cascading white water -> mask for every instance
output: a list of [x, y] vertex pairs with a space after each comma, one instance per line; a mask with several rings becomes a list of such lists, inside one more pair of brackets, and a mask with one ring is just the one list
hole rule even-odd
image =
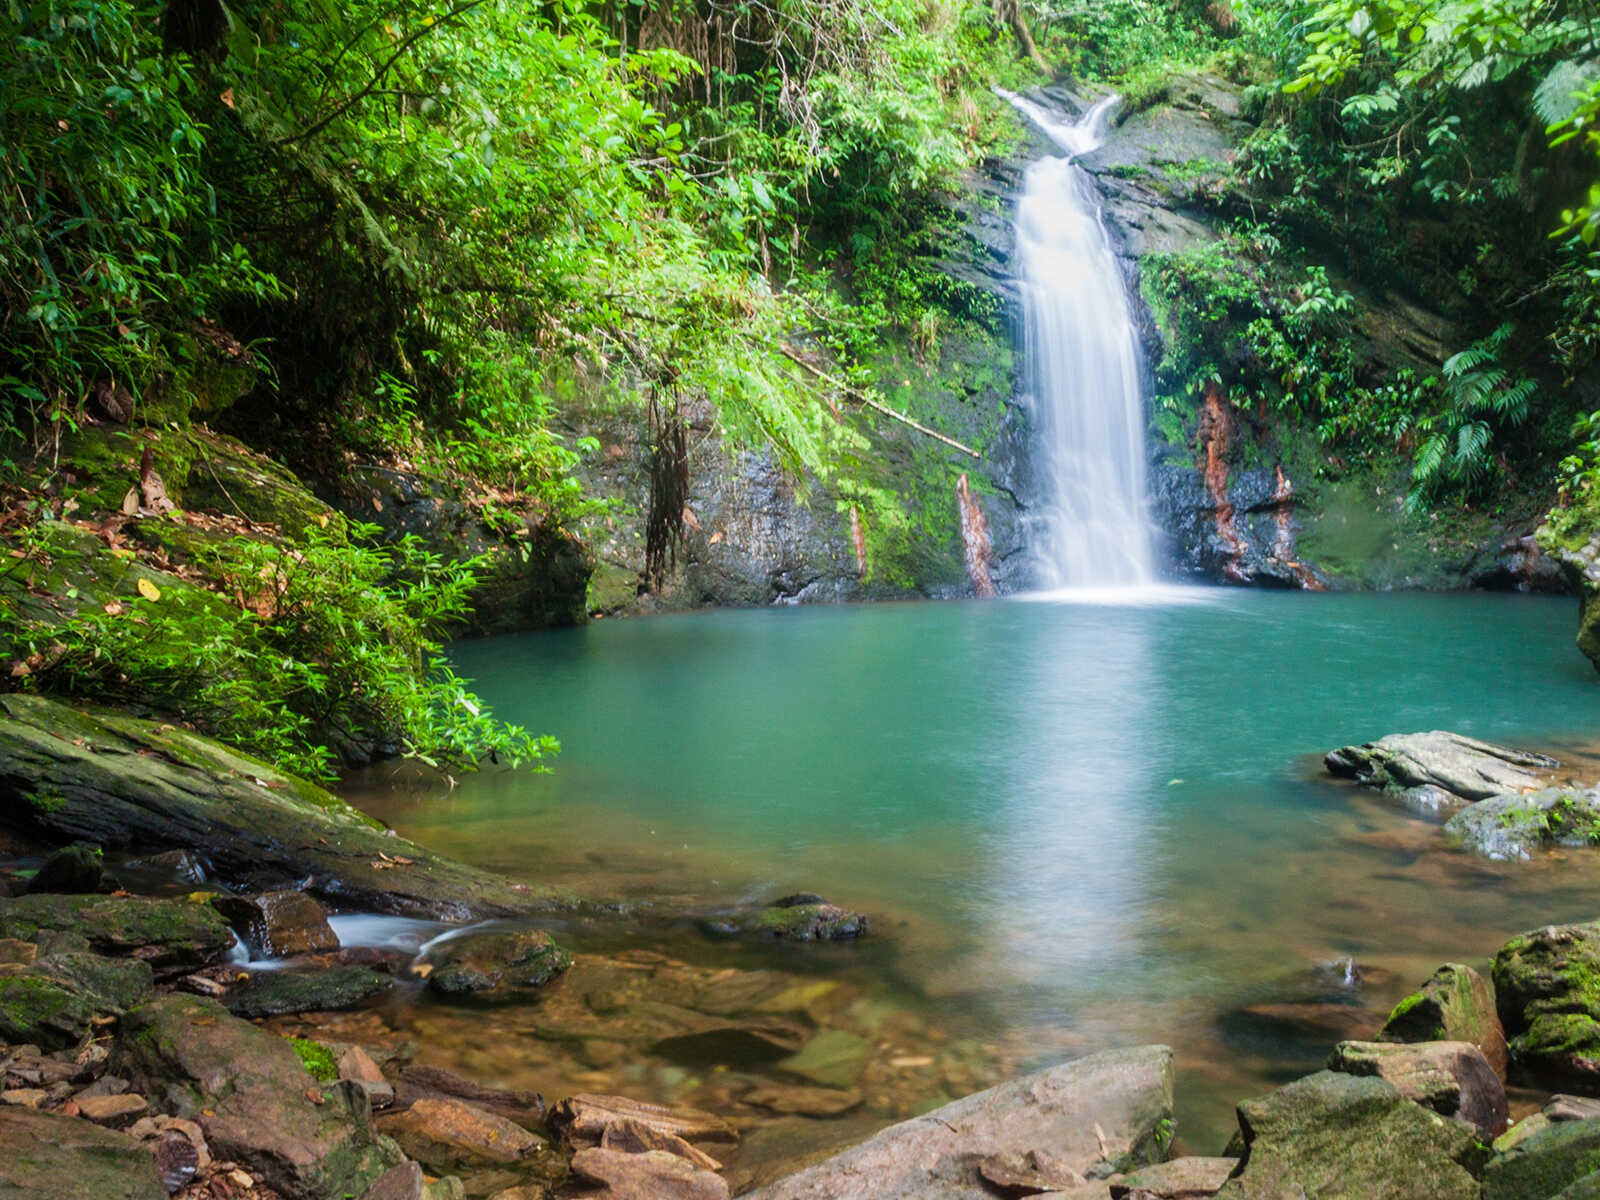
[[1090, 178], [1073, 160], [1102, 144], [1115, 95], [1099, 101], [1077, 124], [1065, 124], [1026, 97], [1000, 93], [1066, 152], [1063, 156], [1046, 156], [1028, 168], [1015, 219], [1025, 318], [1024, 352], [1039, 455], [1042, 500], [1030, 519], [1032, 544], [1046, 586], [1054, 588], [1113, 587], [1149, 584], [1153, 577], [1150, 527], [1146, 509], [1145, 419], [1135, 327], [1120, 270], [1102, 221], [1098, 196]]

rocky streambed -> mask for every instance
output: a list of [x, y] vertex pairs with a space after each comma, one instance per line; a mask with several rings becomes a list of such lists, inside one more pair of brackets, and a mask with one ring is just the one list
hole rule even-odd
[[[171, 726], [10, 697], [0, 701], [0, 775], [6, 786], [4, 853], [38, 868], [0, 870], [0, 1138], [0, 1195], [393, 1200], [398, 1197], [810, 1197], [1587, 1196], [1600, 1184], [1600, 923], [1534, 929], [1504, 945], [1487, 969], [1448, 963], [1384, 1019], [1355, 1004], [1253, 1004], [1223, 1018], [1225, 1044], [1290, 1029], [1328, 1065], [1238, 1106], [1238, 1133], [1225, 1147], [1185, 1143], [1172, 1051], [1158, 1046], [1106, 1050], [1030, 1074], [1025, 1047], [969, 1037], [815, 966], [827, 942], [872, 933], [870, 920], [805, 893], [710, 913], [600, 904], [439, 859], [312, 787]], [[1554, 761], [1441, 733], [1390, 738], [1330, 754], [1328, 768], [1377, 788], [1388, 803], [1450, 821], [1441, 836], [1484, 854], [1590, 841], [1585, 791], [1560, 782]], [[778, 966], [670, 953], [660, 930], [686, 931], [712, 945], [794, 945]], [[599, 927], [644, 931], [656, 944], [599, 950]], [[1474, 843], [1457, 825], [1525, 833]], [[1371, 971], [1354, 961], [1326, 968], [1347, 983]], [[647, 1102], [669, 1074], [672, 1103]]]

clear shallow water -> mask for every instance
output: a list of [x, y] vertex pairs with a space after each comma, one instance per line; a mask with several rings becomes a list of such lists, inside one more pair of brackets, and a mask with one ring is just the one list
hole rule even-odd
[[[1581, 776], [1600, 777], [1585, 744], [1600, 727], [1600, 681], [1574, 647], [1571, 601], [1509, 596], [1339, 595], [1188, 590], [1121, 603], [1118, 596], [691, 614], [459, 645], [454, 658], [501, 716], [563, 738], [554, 773], [490, 772], [461, 779], [453, 790], [377, 777], [356, 799], [410, 835], [448, 853], [596, 897], [650, 897], [689, 907], [810, 889], [878, 917], [878, 935], [860, 946], [773, 950], [789, 966], [842, 975], [896, 997], [936, 1022], [994, 1040], [1019, 1065], [1120, 1043], [1165, 1040], [1180, 1051], [1180, 1123], [1192, 1148], [1215, 1153], [1229, 1130], [1233, 1102], [1316, 1063], [1327, 1044], [1265, 1035], [1236, 1014], [1251, 1003], [1329, 1000], [1380, 1012], [1443, 961], [1481, 958], [1521, 927], [1600, 915], [1600, 861], [1581, 851], [1514, 868], [1448, 853], [1435, 827], [1319, 775], [1318, 755], [1337, 744], [1432, 727], [1557, 749]], [[1344, 988], [1341, 969], [1319, 969], [1348, 956], [1367, 967], [1365, 984]], [[740, 953], [707, 942], [702, 957]]]

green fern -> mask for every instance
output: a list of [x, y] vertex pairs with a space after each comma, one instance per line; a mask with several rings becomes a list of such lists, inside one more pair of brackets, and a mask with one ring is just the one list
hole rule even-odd
[[1513, 377], [1499, 362], [1500, 353], [1515, 334], [1515, 325], [1508, 322], [1446, 361], [1442, 370], [1446, 403], [1444, 411], [1418, 422], [1416, 428], [1425, 434], [1413, 460], [1413, 483], [1405, 501], [1406, 511], [1415, 514], [1446, 493], [1453, 491], [1469, 497], [1482, 492], [1494, 477], [1493, 447], [1496, 435], [1525, 423], [1537, 392], [1537, 382], [1527, 377]]

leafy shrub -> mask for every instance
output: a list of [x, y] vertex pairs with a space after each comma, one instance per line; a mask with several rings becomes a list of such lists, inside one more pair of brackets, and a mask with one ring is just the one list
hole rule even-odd
[[[484, 757], [531, 762], [559, 748], [554, 741], [493, 720], [443, 661], [439, 636], [465, 612], [475, 564], [446, 564], [410, 538], [380, 546], [349, 543], [333, 533], [314, 529], [303, 541], [281, 543], [244, 538], [223, 540], [196, 558], [210, 589], [190, 586], [141, 587], [138, 598], [84, 604], [61, 621], [29, 622], [13, 598], [0, 599], [0, 622], [19, 657], [30, 665], [20, 684], [41, 691], [144, 705], [188, 721], [293, 773], [328, 779], [339, 758], [397, 753], [439, 766], [469, 766]], [[50, 532], [39, 532], [22, 551], [27, 558], [46, 562], [60, 548]], [[356, 527], [357, 536], [375, 536], [375, 527]]]

